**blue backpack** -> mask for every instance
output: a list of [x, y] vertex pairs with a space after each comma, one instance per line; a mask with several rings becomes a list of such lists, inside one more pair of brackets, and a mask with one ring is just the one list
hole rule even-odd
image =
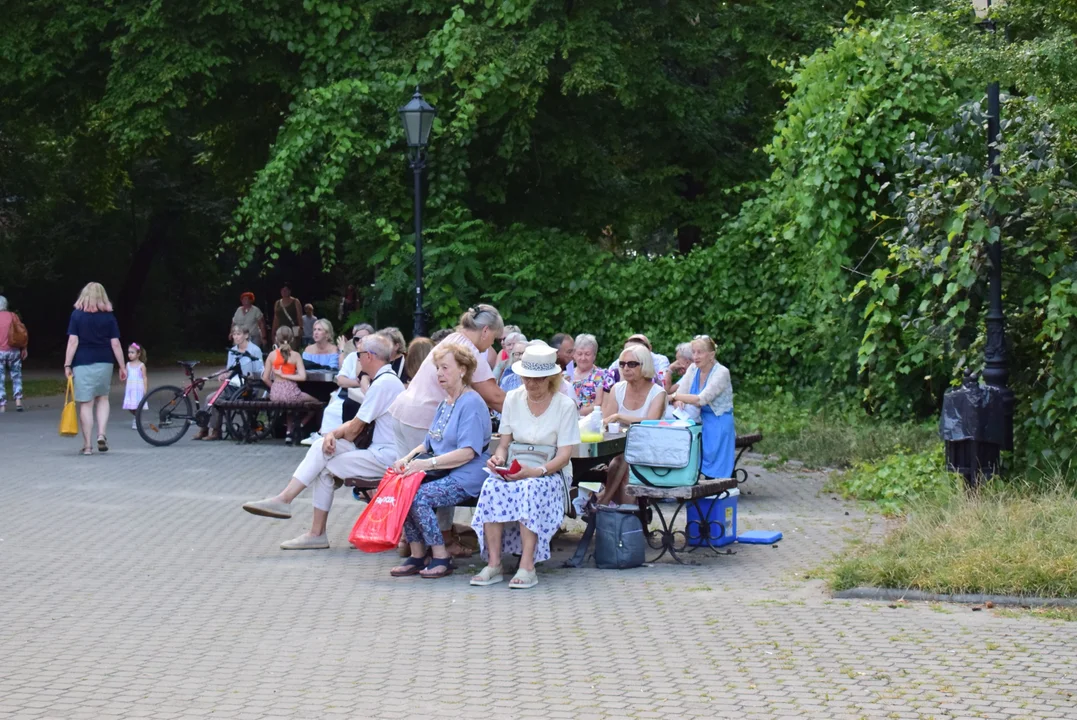
[[663, 421], [644, 421], [630, 426], [626, 439], [624, 457], [630, 468], [629, 483], [657, 487], [672, 487], [691, 486], [697, 484], [701, 467], [702, 426], [696, 422], [689, 425], [673, 425]]

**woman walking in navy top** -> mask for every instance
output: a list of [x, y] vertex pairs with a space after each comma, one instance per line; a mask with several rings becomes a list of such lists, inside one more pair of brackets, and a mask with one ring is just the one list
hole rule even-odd
[[79, 424], [83, 442], [82, 455], [92, 455], [91, 438], [95, 416], [98, 425], [97, 446], [100, 453], [108, 450], [106, 428], [110, 412], [109, 397], [114, 358], [119, 367], [120, 381], [126, 381], [127, 373], [120, 343], [118, 325], [105, 289], [100, 283], [91, 282], [83, 288], [71, 314], [68, 330], [68, 341], [65, 359], [65, 375], [74, 379], [74, 398], [79, 408]]

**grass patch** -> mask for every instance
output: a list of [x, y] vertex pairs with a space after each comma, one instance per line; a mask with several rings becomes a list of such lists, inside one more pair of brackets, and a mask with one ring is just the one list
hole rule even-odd
[[776, 455], [783, 461], [795, 458], [810, 467], [849, 467], [858, 462], [872, 462], [899, 451], [918, 452], [940, 445], [935, 419], [919, 423], [897, 422], [869, 416], [862, 408], [830, 398], [817, 398], [813, 396], [794, 396], [790, 393], [766, 396], [749, 393], [737, 394], [735, 408], [737, 432], [743, 434], [761, 430], [765, 440], [754, 448], [759, 452]]
[[1077, 608], [1067, 607], [1038, 607], [1036, 608], [1024, 608], [1020, 609], [1010, 608], [999, 608], [994, 611], [999, 615], [1005, 617], [1034, 617], [1049, 620], [1058, 620], [1070, 622], [1077, 622]]
[[[46, 397], [64, 394], [66, 387], [66, 379], [25, 379], [23, 382], [23, 398]], [[12, 396], [12, 391], [9, 384], [7, 387], [7, 396], [10, 400]]]
[[829, 479], [824, 489], [829, 492], [836, 492], [847, 498], [874, 502], [879, 510], [888, 515], [895, 515], [903, 512], [909, 504], [925, 498], [945, 499], [963, 487], [962, 477], [946, 470], [943, 447], [940, 442], [930, 449], [919, 453], [900, 451], [877, 462], [857, 462], [852, 469], [836, 474]]
[[879, 545], [865, 548], [842, 560], [834, 572], [832, 584], [835, 589], [869, 586], [919, 590], [936, 593], [981, 593], [1060, 597], [1077, 597], [1077, 490], [1059, 481], [1049, 486], [1018, 480], [991, 483], [972, 496], [962, 491], [932, 494], [910, 503], [906, 522]]

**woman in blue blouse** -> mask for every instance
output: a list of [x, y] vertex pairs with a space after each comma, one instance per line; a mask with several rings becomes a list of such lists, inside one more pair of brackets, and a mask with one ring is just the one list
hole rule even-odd
[[313, 331], [314, 342], [306, 347], [302, 352], [302, 356], [308, 370], [315, 369], [312, 364], [319, 365], [328, 370], [339, 371], [341, 365], [340, 360], [340, 350], [333, 342], [333, 326], [327, 319], [319, 319], [314, 322]]
[[699, 335], [691, 343], [693, 362], [679, 383], [673, 386], [671, 399], [676, 406], [692, 405], [700, 408], [702, 417], [702, 474], [709, 478], [731, 478], [735, 462], [735, 434], [733, 410], [733, 394], [729, 370], [716, 361], [716, 345], [709, 336]]
[[[415, 497], [404, 525], [404, 533], [412, 554], [403, 564], [392, 569], [391, 576], [398, 577], [416, 575], [431, 579], [449, 576], [454, 571], [437, 518], [436, 507], [453, 507], [463, 500], [479, 496], [485, 477], [486, 449], [491, 436], [491, 421], [488, 407], [482, 397], [469, 386], [477, 365], [474, 355], [460, 344], [441, 344], [432, 351], [438, 384], [447, 392], [447, 398], [440, 403], [424, 442], [394, 464], [394, 469], [401, 472], [448, 473], [439, 479], [423, 483]], [[431, 549], [432, 560], [426, 565], [426, 547]]]

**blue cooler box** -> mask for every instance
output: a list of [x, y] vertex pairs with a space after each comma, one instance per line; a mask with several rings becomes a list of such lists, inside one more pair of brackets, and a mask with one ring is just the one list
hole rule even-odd
[[[713, 498], [703, 498], [696, 501], [699, 508], [698, 512], [695, 504], [689, 503], [687, 507], [687, 523], [686, 530], [689, 546], [710, 546], [717, 547], [734, 543], [737, 538], [737, 509], [739, 489], [729, 490], [727, 496], [721, 499]], [[700, 531], [703, 526], [709, 527], [710, 542], [703, 538]], [[703, 517], [699, 516], [702, 511]]]

